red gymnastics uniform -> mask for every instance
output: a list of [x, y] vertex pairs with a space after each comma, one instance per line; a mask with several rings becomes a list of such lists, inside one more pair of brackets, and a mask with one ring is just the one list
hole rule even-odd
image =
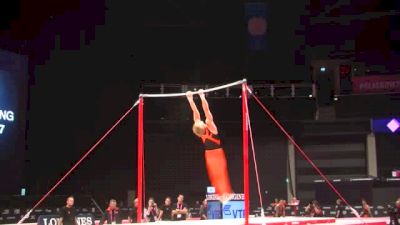
[[212, 186], [216, 188], [216, 193], [219, 195], [227, 194], [231, 194], [232, 190], [229, 177], [227, 163], [224, 151], [221, 145], [221, 141], [217, 135], [213, 134], [207, 127], [204, 134], [201, 137], [205, 150], [205, 159], [208, 175]]

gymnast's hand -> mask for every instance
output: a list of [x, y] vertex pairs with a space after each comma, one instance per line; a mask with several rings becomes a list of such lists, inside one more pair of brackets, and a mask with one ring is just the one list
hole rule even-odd
[[201, 99], [205, 99], [205, 94], [203, 89], [199, 89], [199, 92], [198, 93]]
[[189, 91], [187, 91], [186, 94], [186, 96], [189, 101], [193, 101], [193, 92]]

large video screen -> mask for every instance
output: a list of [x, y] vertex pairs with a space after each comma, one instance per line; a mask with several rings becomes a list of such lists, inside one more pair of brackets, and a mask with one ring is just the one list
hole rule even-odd
[[21, 184], [24, 159], [25, 146], [25, 142], [27, 94], [27, 62], [26, 57], [5, 51], [0, 50], [0, 169], [2, 172], [2, 185], [0, 185], [0, 192], [4, 194], [17, 194]]

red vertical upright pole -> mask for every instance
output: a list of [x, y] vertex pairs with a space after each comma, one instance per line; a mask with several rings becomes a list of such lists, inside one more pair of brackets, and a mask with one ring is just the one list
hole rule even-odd
[[249, 200], [249, 166], [248, 145], [248, 135], [247, 106], [247, 84], [243, 82], [242, 87], [242, 114], [243, 144], [243, 167], [244, 185], [245, 207], [245, 225], [249, 225], [249, 207], [250, 209]]
[[142, 208], [143, 202], [143, 159], [144, 143], [144, 139], [143, 118], [143, 113], [144, 101], [142, 96], [141, 95], [139, 99], [138, 118], [138, 146], [137, 153], [138, 151], [137, 164], [138, 168], [137, 169], [137, 196], [138, 200], [137, 215], [137, 223], [141, 223], [142, 221], [142, 217], [143, 211], [142, 213], [143, 206]]

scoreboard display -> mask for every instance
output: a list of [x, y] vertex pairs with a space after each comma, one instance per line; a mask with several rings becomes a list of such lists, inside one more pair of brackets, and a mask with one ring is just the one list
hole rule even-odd
[[2, 179], [3, 181], [1, 186], [0, 184], [0, 192], [4, 194], [14, 194], [19, 193], [20, 183], [22, 179], [23, 164], [24, 160], [26, 120], [27, 96], [27, 58], [24, 56], [9, 52], [0, 50], [0, 163], [0, 169], [3, 175]]
[[15, 115], [16, 111], [18, 111], [18, 95], [12, 74], [9, 72], [0, 68], [0, 140], [2, 144], [10, 143], [15, 136]]

